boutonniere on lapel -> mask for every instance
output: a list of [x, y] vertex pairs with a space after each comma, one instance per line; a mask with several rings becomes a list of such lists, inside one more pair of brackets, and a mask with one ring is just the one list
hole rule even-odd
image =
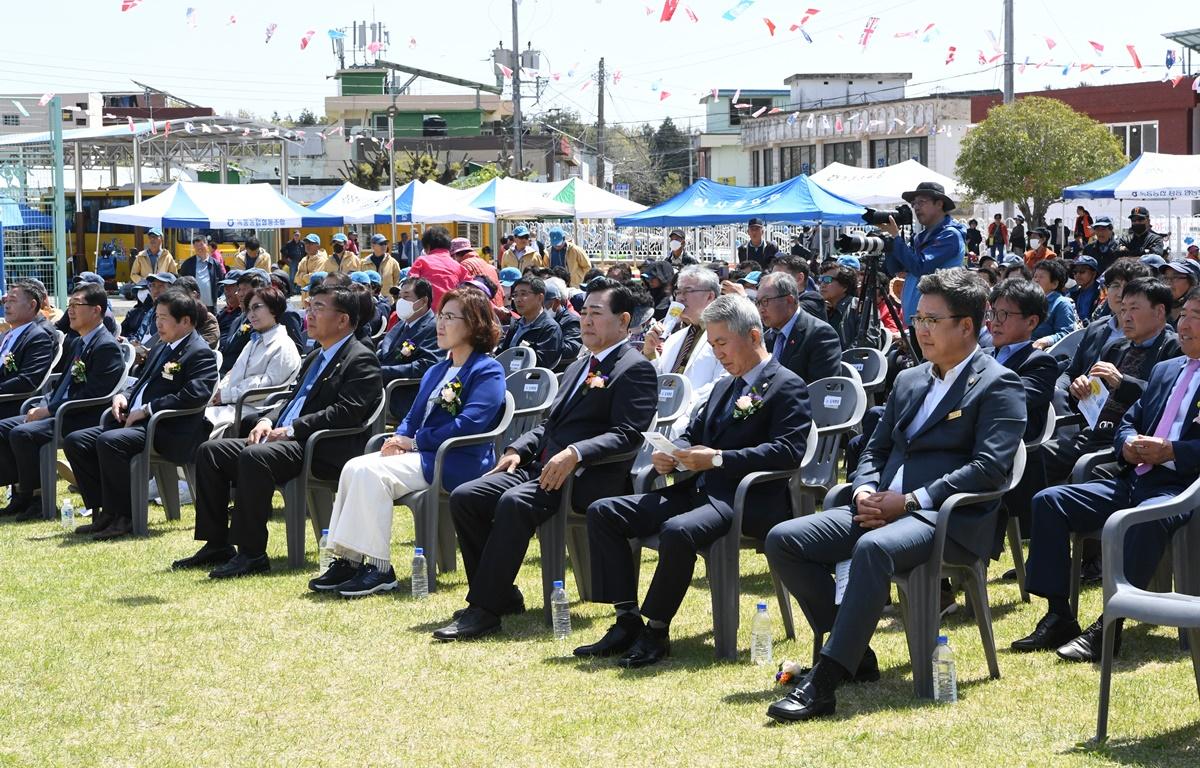
[[174, 376], [182, 371], [182, 365], [178, 362], [169, 362], [162, 368], [162, 377], [167, 380], [174, 380]]
[[[741, 396], [734, 402], [733, 418], [737, 420], [742, 420], [747, 418], [761, 408], [763, 403], [763, 397], [752, 387], [749, 393]], [[767, 387], [763, 387], [764, 393]]]
[[[1200, 414], [1198, 414], [1196, 418], [1192, 421], [1195, 422], [1193, 423], [1200, 424]], [[1196, 406], [1199, 410], [1200, 408], [1200, 401], [1197, 401]]]
[[441, 390], [438, 396], [438, 405], [455, 417], [460, 412], [462, 407], [461, 398], [462, 383], [457, 377], [446, 384]]
[[86, 382], [86, 368], [85, 364], [81, 359], [77, 359], [71, 366], [70, 373], [72, 380], [78, 383], [82, 383]]
[[532, 345], [528, 341], [522, 340], [518, 346], [528, 348], [532, 349]]
[[595, 389], [602, 389], [606, 387], [609, 380], [609, 377], [596, 371], [590, 371], [584, 381], [585, 392]]
[[14, 353], [10, 352], [5, 355], [3, 362], [3, 368], [8, 373], [15, 373], [18, 368], [17, 362]]
[[251, 325], [248, 323], [243, 323], [239, 330], [241, 334], [248, 334], [251, 330]]
[[416, 348], [410, 341], [406, 340], [401, 344], [399, 351], [402, 357], [411, 357], [414, 352], [415, 352]]

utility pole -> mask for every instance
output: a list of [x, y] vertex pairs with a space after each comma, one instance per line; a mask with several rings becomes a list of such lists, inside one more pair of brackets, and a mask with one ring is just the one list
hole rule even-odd
[[[1014, 100], [1014, 31], [1013, 27], [1014, 13], [1014, 0], [1004, 0], [1004, 71], [1003, 69], [1004, 79], [1003, 104], [1011, 104]], [[1003, 213], [1006, 220], [1012, 217], [1014, 213], [1014, 205], [1012, 200], [1004, 201]]]
[[597, 187], [606, 188], [606, 172], [604, 154], [605, 149], [604, 142], [604, 132], [605, 128], [604, 121], [605, 83], [606, 83], [605, 64], [603, 56], [599, 61], [598, 86], [597, 133]]
[[523, 177], [522, 134], [521, 101], [521, 52], [519, 46], [518, 17], [518, 8], [519, 0], [512, 0], [512, 25], [514, 61], [512, 81], [513, 115], [513, 130], [514, 174], [519, 178]]

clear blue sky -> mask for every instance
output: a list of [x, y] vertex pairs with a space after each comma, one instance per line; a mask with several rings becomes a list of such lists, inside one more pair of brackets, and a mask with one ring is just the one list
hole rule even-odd
[[[132, 89], [133, 78], [223, 112], [244, 109], [262, 115], [297, 113], [306, 106], [321, 115], [324, 96], [334, 94], [334, 81], [327, 79], [337, 67], [326, 30], [363, 19], [385, 21], [391, 33], [390, 60], [470, 79], [492, 81], [491, 50], [501, 38], [511, 43], [510, 0], [397, 0], [374, 3], [361, 0], [149, 0], [123, 14], [120, 0], [47, 0], [5, 3], [6, 42], [0, 53], [0, 94]], [[543, 70], [559, 73], [540, 104], [525, 102], [527, 113], [558, 106], [576, 109], [589, 121], [596, 111], [596, 86], [581, 89], [603, 55], [610, 74], [620, 72], [620, 82], [610, 83], [605, 118], [611, 122], [659, 121], [665, 116], [703, 123], [699, 95], [713, 88], [783, 88], [783, 78], [798, 72], [912, 71], [914, 85], [909, 93], [1001, 87], [999, 64], [979, 65], [978, 54], [994, 55], [987, 31], [1000, 37], [1002, 6], [998, 0], [952, 4], [909, 1], [756, 0], [733, 22], [721, 18], [739, 0], [681, 0], [672, 22], [659, 23], [663, 0], [521, 0], [521, 39], [544, 51]], [[1168, 42], [1159, 33], [1200, 27], [1192, 4], [1149, 0], [1135, 3], [1100, 0], [1016, 0], [1016, 60], [1032, 63], [1017, 79], [1017, 90], [1162, 78]], [[809, 7], [821, 10], [804, 27], [814, 42], [788, 30]], [[857, 44], [868, 17], [880, 19], [866, 50]], [[930, 41], [894, 35], [924, 28], [935, 24]], [[1135, 71], [1125, 45], [1134, 44], [1145, 68]], [[306, 51], [300, 49], [299, 39], [310, 29], [317, 31]], [[1092, 70], [1061, 72], [1069, 63], [1094, 64]], [[277, 24], [273, 39], [265, 43], [267, 25]], [[195, 27], [187, 23], [187, 8], [195, 8]], [[950, 45], [957, 47], [954, 62], [945, 64]], [[1105, 52], [1099, 55], [1087, 41], [1101, 42]], [[763, 17], [777, 25], [773, 38]], [[689, 7], [699, 19], [692, 23], [684, 9]]]

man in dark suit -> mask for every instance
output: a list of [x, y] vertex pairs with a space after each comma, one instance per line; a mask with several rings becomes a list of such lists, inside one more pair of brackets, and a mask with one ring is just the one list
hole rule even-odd
[[[275, 487], [297, 476], [302, 471], [306, 439], [318, 430], [361, 427], [376, 409], [381, 399], [382, 384], [376, 355], [355, 338], [360, 303], [356, 294], [343, 287], [317, 286], [310, 291], [309, 332], [321, 347], [307, 357], [287, 401], [259, 419], [247, 438], [208, 440], [197, 452], [196, 540], [206, 542], [196, 554], [173, 563], [174, 569], [219, 565], [208, 574], [212, 578], [229, 578], [270, 571], [267, 555], [267, 523]], [[363, 452], [367, 434], [324, 441], [313, 462], [313, 472], [322, 477], [337, 478], [344, 463]], [[231, 527], [229, 504], [232, 494], [236, 500]]]
[[[1070, 533], [1096, 531], [1118, 510], [1166, 501], [1186, 489], [1200, 473], [1200, 425], [1198, 419], [1200, 375], [1200, 290], [1193, 290], [1186, 300], [1179, 324], [1179, 339], [1184, 355], [1157, 363], [1142, 394], [1123, 415], [1113, 443], [1120, 470], [1116, 477], [1075, 485], [1065, 485], [1047, 489], [1035, 495], [1027, 577], [1027, 590], [1048, 600], [1048, 610], [1031, 634], [1011, 644], [1015, 651], [1056, 650], [1062, 659], [1078, 661], [1098, 661], [1103, 628], [1102, 616], [1082, 633], [1069, 605], [1070, 571]], [[1133, 586], [1145, 589], [1157, 568], [1171, 533], [1189, 519], [1189, 515], [1134, 526], [1125, 537], [1125, 575]]]
[[[1010, 278], [1000, 282], [992, 291], [990, 297], [989, 325], [995, 346], [994, 356], [997, 361], [1020, 376], [1024, 390], [1027, 420], [1023, 440], [1028, 441], [1038, 438], [1044, 430], [1058, 374], [1058, 365], [1052, 356], [1033, 347], [1032, 334], [1047, 313], [1045, 294], [1036, 283], [1018, 278]], [[1045, 487], [1045, 476], [1039, 453], [1030, 457], [1019, 484], [1004, 497], [1003, 503], [1009, 514], [1019, 516], [1022, 532], [1029, 529], [1029, 504], [1033, 494]]]
[[1086, 453], [1111, 448], [1116, 428], [1125, 412], [1144, 390], [1147, 379], [1154, 365], [1179, 354], [1179, 346], [1175, 331], [1167, 325], [1167, 316], [1173, 300], [1170, 288], [1154, 277], [1136, 279], [1125, 285], [1122, 296], [1121, 322], [1126, 338], [1108, 346], [1091, 369], [1071, 382], [1070, 393], [1075, 403], [1091, 394], [1091, 379], [1099, 379], [1109, 392], [1096, 424], [1083, 429], [1077, 434], [1053, 439], [1044, 447], [1046, 479], [1051, 485], [1067, 481], [1077, 460]]
[[1103, 352], [1111, 345], [1126, 338], [1120, 318], [1122, 297], [1125, 285], [1135, 279], [1154, 276], [1152, 270], [1145, 264], [1133, 259], [1119, 259], [1103, 274], [1106, 294], [1105, 314], [1101, 317], [1098, 310], [1093, 322], [1089, 323], [1075, 351], [1065, 366], [1065, 371], [1059, 379], [1059, 388], [1065, 392], [1074, 380], [1087, 374], [1100, 359]]
[[513, 283], [509, 293], [516, 311], [521, 316], [511, 323], [496, 351], [500, 353], [512, 347], [523, 346], [531, 347], [535, 352], [538, 366], [554, 370], [562, 357], [563, 333], [559, 325], [544, 308], [546, 288], [543, 279], [534, 277], [522, 277]]
[[[43, 381], [52, 363], [58, 340], [41, 321], [40, 309], [47, 295], [40, 285], [31, 281], [16, 281], [3, 297], [5, 319], [11, 327], [0, 339], [0, 395], [34, 394]], [[0, 419], [16, 416], [21, 403], [17, 399], [0, 405]]]
[[[108, 396], [126, 371], [121, 349], [102, 321], [108, 304], [107, 295], [102, 286], [89, 283], [80, 283], [69, 299], [66, 313], [77, 336], [68, 347], [64, 372], [54, 389], [23, 415], [14, 416], [0, 421], [0, 485], [15, 485], [8, 507], [0, 511], [0, 516], [15, 515], [18, 521], [37, 519], [41, 513], [39, 461], [39, 449], [52, 439], [56, 413], [64, 401]], [[98, 424], [104, 405], [69, 413], [61, 431], [63, 435]]]
[[224, 274], [222, 265], [210, 254], [207, 241], [202, 235], [196, 234], [192, 239], [193, 255], [183, 262], [179, 270], [179, 276], [190, 276], [196, 279], [202, 302], [211, 314], [216, 316], [217, 301], [223, 292], [220, 283]]
[[[86, 506], [93, 510], [93, 522], [75, 529], [77, 534], [91, 534], [94, 540], [114, 539], [132, 533], [129, 463], [131, 458], [145, 448], [147, 422], [153, 413], [164, 410], [197, 408], [208, 402], [218, 381], [215, 354], [194, 329], [204, 310], [202, 304], [185, 291], [170, 289], [156, 300], [156, 325], [161, 344], [152, 352], [136, 382], [125, 392], [114, 396], [111, 406], [112, 420], [107, 424], [71, 432], [63, 444]], [[156, 429], [154, 448], [169, 461], [185, 464], [212, 427], [201, 414], [166, 420]]]
[[578, 358], [582, 347], [580, 320], [579, 316], [571, 310], [562, 279], [557, 278], [546, 281], [545, 310], [558, 325], [561, 331], [562, 343], [560, 361], [554, 370], [563, 371]]
[[[993, 492], [1005, 484], [1024, 430], [1026, 416], [1020, 379], [978, 348], [977, 339], [987, 300], [987, 287], [966, 269], [944, 269], [921, 277], [914, 324], [926, 363], [900, 373], [851, 483], [853, 503], [777, 525], [767, 536], [765, 548], [771, 567], [798, 600], [815, 633], [829, 635], [815, 666], [791, 694], [769, 707], [768, 715], [782, 723], [833, 714], [837, 685], [849, 679], [878, 680], [878, 664], [869, 644], [890, 590], [891, 576], [928, 562], [934, 541], [936, 511], [947, 498], [959, 492]], [[954, 510], [947, 536], [958, 546], [981, 558], [994, 555], [999, 549], [997, 502]], [[850, 560], [849, 577], [840, 609], [835, 603], [834, 564]]]
[[237, 282], [242, 273], [242, 270], [230, 269], [218, 283], [223, 293], [225, 300], [224, 305], [217, 315], [222, 345], [236, 326], [245, 322], [244, 315], [240, 303], [240, 296], [237, 289]]
[[819, 320], [828, 322], [826, 306], [824, 299], [811, 281], [809, 273], [809, 267], [807, 259], [799, 255], [777, 255], [772, 263], [771, 272], [787, 272], [793, 276], [801, 290], [798, 302], [800, 308]]
[[596, 278], [589, 284], [581, 321], [582, 339], [590, 354], [572, 364], [564, 374], [563, 383], [544, 423], [514, 440], [488, 475], [457, 487], [450, 496], [450, 506], [469, 582], [468, 608], [449, 625], [434, 632], [436, 640], [471, 639], [499, 630], [501, 615], [523, 611], [525, 604], [514, 583], [529, 543], [538, 526], [558, 512], [563, 482], [576, 473], [571, 502], [574, 509], [584, 509], [596, 499], [629, 487], [631, 460], [586, 467], [589, 462], [636, 450], [655, 415], [657, 399], [657, 377], [653, 366], [627, 340], [635, 299], [628, 288], [607, 278]]
[[841, 357], [842, 347], [837, 332], [828, 324], [799, 309], [798, 305], [799, 289], [795, 279], [788, 273], [775, 272], [761, 277], [755, 302], [765, 327], [769, 328], [765, 342], [767, 351], [806, 383], [827, 377], [841, 375]]
[[[670, 655], [669, 626], [690, 584], [698, 553], [728, 533], [733, 520], [733, 501], [739, 481], [749, 472], [794, 469], [802, 460], [811, 423], [807, 389], [803, 381], [773, 358], [763, 346], [761, 321], [752, 302], [739, 295], [720, 296], [701, 314], [713, 352], [730, 376], [719, 380], [705, 403], [676, 444], [680, 450], [653, 453], [654, 469], [666, 476], [678, 465], [696, 474], [665, 489], [644, 494], [602, 499], [589, 506], [587, 517], [595, 602], [613, 603], [618, 620], [598, 642], [575, 649], [575, 656], [608, 656], [620, 654], [619, 666], [634, 668], [653, 664]], [[791, 517], [786, 480], [757, 487], [747, 501], [740, 533], [762, 540], [775, 524]], [[659, 562], [639, 614], [637, 603], [637, 563], [632, 558], [629, 539], [659, 535]]]
[[[432, 286], [425, 278], [409, 278], [401, 281], [396, 313], [400, 321], [385, 335], [380, 344], [379, 359], [384, 384], [397, 379], [419, 379], [445, 355], [437, 346], [435, 313], [432, 307]], [[397, 419], [403, 419], [410, 411], [418, 386], [402, 386], [395, 391], [388, 406], [390, 413]]]
[[249, 343], [253, 332], [245, 317], [245, 311], [250, 295], [255, 289], [267, 286], [269, 279], [265, 273], [254, 269], [241, 272], [237, 278], [237, 291], [239, 298], [239, 304], [242, 308], [240, 316], [230, 324], [228, 334], [222, 337], [219, 346], [222, 356], [221, 375], [227, 374], [241, 353]]

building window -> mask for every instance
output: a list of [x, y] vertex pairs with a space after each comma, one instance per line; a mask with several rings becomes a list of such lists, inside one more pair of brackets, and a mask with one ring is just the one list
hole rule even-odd
[[854, 142], [828, 143], [823, 145], [823, 166], [827, 166], [834, 162], [841, 163], [845, 165], [857, 167], [861, 165], [861, 141], [852, 141]]
[[768, 186], [775, 183], [774, 175], [774, 150], [765, 148], [762, 152], [762, 172], [761, 176], [762, 180], [761, 186]]
[[759, 98], [747, 98], [739, 99], [738, 104], [748, 104], [748, 107], [736, 108], [732, 99], [729, 101], [729, 124], [732, 126], [739, 125], [743, 118], [750, 116], [759, 109], [763, 107], [770, 109], [773, 105], [773, 100], [769, 97], [763, 97]]
[[810, 175], [814, 172], [816, 163], [816, 145], [802, 145], [781, 148], [780, 180], [784, 181], [803, 174]]
[[751, 186], [762, 186], [761, 181], [761, 152], [755, 149], [751, 154]]
[[1155, 122], [1109, 125], [1110, 129], [1121, 144], [1126, 154], [1131, 160], [1135, 159], [1144, 152], [1158, 152], [1157, 135], [1159, 125]]
[[3, 126], [20, 126], [20, 115], [14, 114], [6, 114], [2, 116]]
[[907, 138], [876, 140], [871, 142], [871, 167], [882, 167], [894, 165], [912, 159], [924, 164], [928, 158], [928, 137], [911, 137]]

